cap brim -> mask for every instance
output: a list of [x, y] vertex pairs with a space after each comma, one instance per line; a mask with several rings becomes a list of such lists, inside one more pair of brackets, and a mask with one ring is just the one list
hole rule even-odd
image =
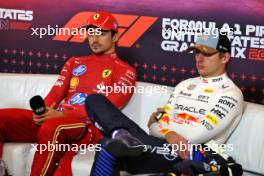
[[87, 29], [91, 27], [100, 28], [103, 30], [108, 31], [113, 30], [111, 28], [101, 27], [100, 25], [94, 24], [88, 24], [90, 25], [85, 25], [80, 28], [86, 28]]
[[186, 52], [189, 52], [193, 50], [197, 50], [203, 53], [209, 54], [213, 54], [219, 51], [213, 48], [208, 47], [203, 45], [194, 45], [189, 47], [186, 49]]

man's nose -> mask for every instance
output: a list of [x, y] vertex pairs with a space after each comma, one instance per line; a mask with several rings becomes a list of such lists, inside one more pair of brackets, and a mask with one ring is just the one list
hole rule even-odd
[[98, 40], [98, 36], [96, 35], [91, 35], [90, 38], [93, 42], [97, 42]]

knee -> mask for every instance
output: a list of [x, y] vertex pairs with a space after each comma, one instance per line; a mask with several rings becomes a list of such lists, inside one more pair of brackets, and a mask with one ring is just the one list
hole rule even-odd
[[[4, 138], [4, 136], [0, 130], [0, 143], [5, 141]], [[1, 152], [1, 151], [0, 150], [0, 152]]]
[[85, 104], [89, 106], [92, 106], [98, 102], [105, 101], [107, 99], [104, 95], [98, 94], [91, 94], [93, 95], [89, 95], [86, 99], [86, 103]]
[[98, 94], [91, 94], [93, 95], [89, 95], [86, 99], [85, 104], [87, 113], [90, 113], [88, 112], [92, 111], [93, 107], [97, 107], [97, 105], [103, 102], [107, 101], [107, 99], [104, 95]]
[[9, 118], [6, 116], [0, 116], [0, 134], [2, 130], [3, 131], [4, 131], [10, 127], [12, 127], [12, 123], [15, 123], [15, 121], [14, 121], [10, 118]]
[[2, 118], [0, 118], [0, 130], [4, 128], [6, 125], [7, 120]]

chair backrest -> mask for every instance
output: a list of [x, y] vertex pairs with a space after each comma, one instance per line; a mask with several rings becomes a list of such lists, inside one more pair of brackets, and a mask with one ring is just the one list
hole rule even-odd
[[[246, 169], [262, 173], [264, 174], [264, 136], [263, 138], [264, 130], [264, 106], [252, 103], [246, 102], [243, 116], [241, 121], [238, 126], [228, 140], [227, 144], [233, 144], [233, 151], [227, 152], [236, 159]], [[0, 73], [0, 89], [1, 87], [0, 96], [1, 97], [0, 104], [0, 108], [8, 108], [12, 107], [29, 109], [29, 99], [35, 95], [40, 95], [45, 97], [57, 79], [58, 75], [49, 75], [27, 74], [6, 74]], [[167, 90], [162, 92], [158, 91], [153, 91], [155, 86], [161, 88], [161, 85], [141, 82], [137, 82], [137, 87], [136, 91], [127, 105], [121, 110], [145, 130], [148, 131], [147, 124], [148, 119], [151, 113], [155, 111], [157, 107], [161, 107], [165, 104], [174, 88], [165, 86], [162, 90]], [[142, 93], [143, 88], [146, 92]]]

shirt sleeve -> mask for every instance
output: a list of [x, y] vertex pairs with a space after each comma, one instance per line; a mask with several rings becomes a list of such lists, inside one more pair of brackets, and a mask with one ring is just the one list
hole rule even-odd
[[[235, 127], [231, 125], [236, 121], [238, 123], [241, 118], [243, 110], [243, 96], [241, 92], [234, 89], [231, 89], [226, 92], [224, 92], [219, 96], [217, 96], [217, 97], [213, 103], [206, 109], [206, 113], [201, 120], [200, 125], [195, 127], [193, 127], [188, 131], [181, 135], [193, 143], [204, 143], [227, 131], [233, 131]], [[234, 128], [232, 129], [229, 128]]]
[[[110, 87], [113, 88], [112, 90], [105, 91], [104, 95], [113, 103], [116, 107], [121, 108], [126, 104], [132, 95], [134, 90], [133, 87], [135, 88], [136, 77], [136, 73], [134, 69], [128, 65], [125, 65], [121, 64], [123, 65], [118, 65], [119, 67], [113, 70], [112, 73], [112, 83]], [[78, 106], [72, 106], [63, 110], [65, 118], [66, 117], [78, 116], [81, 117], [86, 117], [87, 115], [84, 104], [80, 106], [76, 105]], [[130, 91], [130, 88], [132, 88], [132, 91]], [[115, 87], [116, 89], [115, 91], [114, 89]]]
[[[215, 138], [222, 137], [221, 142], [224, 142], [228, 137], [228, 136], [234, 129], [240, 120], [242, 115], [243, 109], [243, 97], [242, 92], [235, 88], [231, 88], [219, 93], [215, 98], [209, 105], [204, 107], [205, 109], [205, 114], [200, 118], [200, 122], [194, 126], [186, 126], [188, 125], [183, 126], [178, 124], [172, 121], [171, 120], [169, 124], [157, 122], [152, 124], [150, 127], [150, 134], [157, 137], [163, 138], [169, 131], [173, 131], [182, 136], [194, 144], [203, 143]], [[173, 93], [168, 102], [172, 107], [172, 109], [180, 89], [182, 83], [177, 85]], [[169, 111], [167, 115], [172, 117]]]
[[107, 92], [106, 96], [116, 107], [121, 108], [126, 104], [133, 94], [134, 92], [136, 80], [136, 73], [135, 69], [128, 65], [125, 65], [121, 64], [123, 65], [118, 65], [117, 69], [116, 67], [115, 69], [112, 76], [113, 81], [111, 86], [112, 90]]
[[[182, 81], [179, 83], [177, 85], [174, 89], [174, 90], [171, 94], [167, 102], [163, 107], [168, 115], [171, 116], [175, 115], [173, 110], [176, 100], [176, 98], [178, 94], [179, 93], [181, 88], [187, 81], [187, 80], [184, 81]], [[161, 138], [164, 138], [164, 136], [169, 130], [168, 128], [164, 127], [158, 122], [153, 122], [149, 128], [149, 131], [150, 135]]]
[[46, 97], [45, 96], [45, 100], [44, 100], [47, 107], [52, 106], [50, 105], [55, 105], [54, 108], [56, 109], [61, 101], [65, 98], [66, 95], [69, 88], [70, 80], [72, 75], [71, 71], [72, 69], [72, 65], [74, 58], [70, 58], [65, 64], [62, 69], [59, 75], [57, 80]]
[[182, 81], [179, 83], [177, 85], [174, 89], [173, 93], [170, 96], [168, 100], [166, 106], [165, 104], [163, 108], [165, 109], [166, 113], [170, 115], [171, 116], [175, 115], [174, 114], [174, 111], [173, 111], [176, 100], [177, 97], [180, 91], [184, 84], [187, 84], [185, 83], [189, 80], [184, 80], [186, 81]]

